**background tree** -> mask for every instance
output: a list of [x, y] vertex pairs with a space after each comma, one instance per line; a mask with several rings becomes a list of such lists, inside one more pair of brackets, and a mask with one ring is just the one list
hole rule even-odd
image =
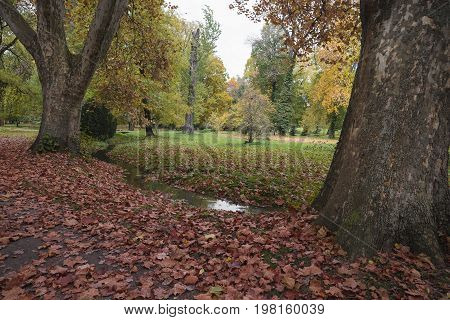
[[189, 61], [189, 76], [188, 103], [189, 111], [187, 114], [186, 112], [184, 131], [189, 134], [194, 134], [194, 119], [195, 111], [196, 91], [196, 87], [198, 75], [198, 67], [199, 59], [198, 55], [200, 36], [200, 28], [197, 28], [192, 34], [190, 58]]
[[266, 96], [262, 94], [256, 89], [249, 87], [246, 90], [242, 98], [239, 103], [240, 112], [242, 113], [242, 117], [241, 128], [242, 132], [248, 136], [248, 142], [253, 143], [255, 138], [266, 137], [270, 134], [271, 126], [270, 116], [273, 111], [273, 107], [270, 101]]
[[161, 0], [147, 1], [134, 1], [131, 7], [123, 17], [120, 28], [103, 63], [100, 65], [91, 85], [89, 95], [109, 107], [117, 116], [121, 116], [127, 122], [132, 125], [139, 124], [146, 127], [146, 131], [150, 136], [154, 135], [154, 129], [161, 121], [165, 123], [179, 122], [179, 119], [168, 117], [174, 114], [173, 109], [180, 113], [184, 112], [185, 104], [181, 103], [179, 86], [183, 55], [181, 49], [183, 39], [179, 35], [183, 26], [181, 22], [171, 9], [163, 7]]

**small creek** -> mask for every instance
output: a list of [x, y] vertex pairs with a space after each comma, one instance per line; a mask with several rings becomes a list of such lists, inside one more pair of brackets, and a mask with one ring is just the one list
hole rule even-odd
[[267, 208], [245, 205], [236, 204], [224, 199], [218, 199], [182, 189], [176, 188], [160, 181], [149, 181], [147, 172], [140, 167], [114, 161], [107, 155], [115, 146], [110, 144], [107, 149], [101, 150], [92, 155], [99, 160], [120, 166], [125, 172], [126, 181], [131, 185], [144, 190], [154, 191], [158, 191], [168, 195], [172, 199], [178, 201], [183, 201], [192, 206], [201, 208], [234, 212], [243, 212], [253, 214], [274, 211], [274, 208]]

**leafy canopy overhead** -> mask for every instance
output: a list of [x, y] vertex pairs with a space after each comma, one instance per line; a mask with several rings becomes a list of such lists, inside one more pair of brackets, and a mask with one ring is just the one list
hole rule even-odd
[[338, 37], [342, 39], [348, 39], [359, 30], [359, 22], [358, 18], [359, 10], [359, 1], [353, 0], [323, 0], [319, 1], [315, 0], [258, 0], [254, 1], [246, 0], [236, 0], [230, 6], [231, 9], [236, 9], [240, 13], [245, 15], [254, 21], [265, 21], [281, 27], [284, 31], [286, 44], [293, 49], [299, 56], [303, 56], [308, 53], [312, 52], [319, 44], [328, 42], [333, 37]]

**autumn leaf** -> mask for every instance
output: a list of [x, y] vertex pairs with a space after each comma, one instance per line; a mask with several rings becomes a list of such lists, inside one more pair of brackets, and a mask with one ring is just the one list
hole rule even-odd
[[199, 300], [212, 300], [211, 294], [207, 293], [203, 293], [205, 294], [201, 294], [194, 296], [194, 299]]
[[220, 286], [213, 286], [215, 287], [211, 287], [208, 292], [212, 295], [220, 296], [222, 294], [223, 290], [224, 289]]
[[282, 281], [288, 289], [294, 289], [295, 285], [295, 279], [292, 278], [287, 276], [284, 276]]
[[185, 277], [184, 282], [187, 285], [195, 285], [198, 281], [198, 277], [194, 275], [189, 275]]
[[344, 295], [343, 295], [341, 290], [338, 288], [334, 286], [333, 286], [326, 290], [325, 292], [330, 295], [336, 297], [340, 298], [344, 298]]
[[299, 274], [305, 276], [311, 276], [318, 275], [322, 274], [322, 270], [318, 267], [316, 265], [312, 265], [308, 267], [306, 267], [304, 268], [299, 270]]

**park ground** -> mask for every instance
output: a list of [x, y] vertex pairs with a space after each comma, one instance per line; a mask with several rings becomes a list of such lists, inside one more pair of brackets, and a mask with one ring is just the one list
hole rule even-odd
[[200, 192], [252, 204], [269, 205], [276, 202], [278, 209], [269, 213], [253, 214], [207, 210], [174, 201], [163, 193], [138, 190], [125, 182], [120, 167], [86, 156], [97, 149], [106, 147], [105, 143], [86, 141], [83, 148], [85, 156], [81, 157], [63, 153], [49, 154], [31, 154], [28, 149], [37, 130], [30, 128], [0, 127], [0, 295], [4, 299], [289, 299], [347, 298], [352, 299], [440, 299], [448, 296], [448, 270], [436, 269], [427, 256], [412, 254], [407, 247], [397, 244], [391, 253], [380, 253], [369, 259], [350, 260], [329, 231], [315, 224], [316, 213], [307, 205], [320, 187], [333, 153], [334, 143], [320, 139], [270, 141], [246, 146], [240, 136], [206, 133], [188, 137], [176, 132], [164, 132], [156, 139], [143, 139], [142, 133], [119, 133], [109, 143], [116, 146], [110, 153], [111, 159], [140, 165], [157, 179]]

